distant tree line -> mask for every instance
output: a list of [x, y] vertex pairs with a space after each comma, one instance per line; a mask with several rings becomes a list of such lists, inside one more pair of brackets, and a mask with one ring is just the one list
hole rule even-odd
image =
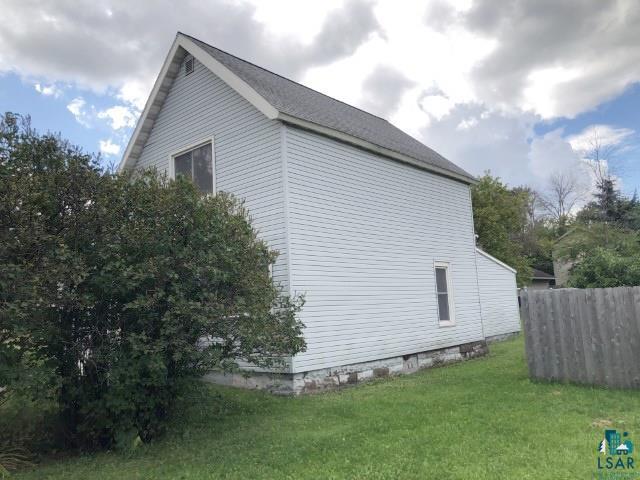
[[[569, 286], [583, 288], [640, 285], [640, 202], [636, 193], [627, 197], [620, 190], [610, 165], [610, 161], [615, 152], [611, 147], [605, 148], [594, 130], [590, 150], [586, 152], [583, 163], [570, 171], [560, 171], [550, 174], [545, 188], [536, 190], [528, 186], [510, 187], [487, 171], [472, 188], [474, 221], [479, 247], [517, 269], [518, 286], [525, 286], [530, 283], [532, 267], [553, 274], [553, 255], [571, 263]], [[565, 234], [570, 240], [558, 242]], [[582, 168], [583, 176], [578, 175]]]

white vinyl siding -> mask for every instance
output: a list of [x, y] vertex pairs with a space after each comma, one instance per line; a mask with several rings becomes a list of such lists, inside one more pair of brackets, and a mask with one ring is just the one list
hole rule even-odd
[[[307, 131], [286, 127], [286, 157], [292, 290], [306, 293], [306, 303], [302, 313], [308, 350], [294, 358], [294, 371], [304, 371], [384, 358], [451, 346], [482, 339], [471, 205], [468, 185], [423, 171]], [[448, 261], [454, 271], [451, 302], [456, 306], [456, 323], [448, 329], [439, 326], [434, 269], [435, 261]]]
[[[271, 120], [195, 59], [193, 74], [184, 75], [184, 61], [153, 126], [136, 168], [154, 167], [172, 176], [174, 156], [210, 139], [213, 145], [215, 191], [228, 191], [243, 200], [261, 237], [281, 253], [273, 269], [273, 278], [287, 291], [305, 294], [306, 302], [301, 315], [308, 350], [292, 359], [291, 371], [298, 372], [375, 360], [473, 342], [483, 339], [470, 193], [468, 185], [399, 162], [326, 137]], [[439, 261], [448, 264], [448, 290], [452, 324], [444, 328], [439, 319], [434, 267]]]
[[279, 251], [280, 255], [273, 269], [273, 278], [288, 290], [287, 252], [284, 213], [284, 181], [282, 173], [281, 138], [281, 124], [268, 118], [195, 59], [194, 72], [185, 76], [183, 62], [156, 120], [146, 145], [137, 163], [136, 168], [156, 167], [158, 171], [173, 175], [172, 159], [175, 154], [202, 143], [204, 139], [213, 139], [215, 163], [215, 190], [229, 192], [244, 200], [254, 225], [271, 247]]
[[480, 294], [484, 332], [486, 337], [516, 332], [520, 332], [520, 320], [517, 295], [516, 273], [479, 251], [477, 255], [478, 267], [478, 280], [480, 287]]

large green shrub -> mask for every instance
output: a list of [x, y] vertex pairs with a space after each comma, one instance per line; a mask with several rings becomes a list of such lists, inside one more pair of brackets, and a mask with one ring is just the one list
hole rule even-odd
[[202, 197], [187, 180], [169, 181], [149, 172], [133, 177], [103, 172], [92, 157], [84, 154], [53, 135], [37, 136], [28, 126], [20, 127], [20, 118], [6, 114], [0, 128], [0, 330], [11, 339], [11, 359], [26, 358], [51, 374], [38, 383], [56, 396], [69, 440], [77, 445], [111, 446], [121, 440], [148, 439], [159, 433], [183, 382], [212, 369], [232, 369], [239, 357], [264, 367], [305, 348], [297, 315], [303, 300], [285, 296], [270, 278], [269, 267], [277, 255], [258, 239], [241, 204], [226, 194]]
[[640, 285], [640, 255], [625, 256], [618, 252], [600, 247], [596, 247], [575, 265], [571, 270], [567, 286], [579, 288], [598, 288], [628, 286], [636, 286]]

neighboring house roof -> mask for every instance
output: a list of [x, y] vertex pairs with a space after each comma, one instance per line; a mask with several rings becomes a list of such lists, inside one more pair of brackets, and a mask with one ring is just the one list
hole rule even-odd
[[483, 250], [478, 247], [476, 247], [476, 251], [483, 256], [508, 270], [514, 273], [514, 274], [518, 274], [516, 270], [505, 263], [499, 260]]
[[562, 241], [566, 238], [571, 236], [578, 230], [576, 227], [572, 227], [574, 228], [571, 228], [561, 236], [554, 240], [554, 245], [557, 244]]
[[178, 33], [149, 99], [123, 157], [119, 169], [132, 168], [147, 140], [156, 117], [187, 51], [216, 74], [267, 116], [338, 139], [421, 168], [468, 183], [476, 183], [475, 177], [385, 120], [316, 91], [230, 54], [182, 33]]
[[540, 270], [533, 268], [532, 270], [532, 274], [531, 278], [535, 280], [554, 280], [555, 278], [554, 276], [550, 274]]

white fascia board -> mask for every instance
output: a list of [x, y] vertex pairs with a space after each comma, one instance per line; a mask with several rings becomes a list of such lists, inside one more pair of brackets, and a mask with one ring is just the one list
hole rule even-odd
[[259, 94], [248, 84], [229, 69], [188, 38], [178, 33], [178, 40], [181, 46], [197, 59], [201, 63], [248, 101], [268, 118], [273, 119], [277, 118], [279, 111]]
[[180, 46], [253, 105], [266, 116], [271, 119], [277, 118], [279, 112], [243, 80], [187, 37], [178, 33], [165, 60], [133, 133], [117, 170], [122, 171], [127, 168], [131, 168], [131, 155], [144, 125], [149, 116], [151, 109], [155, 102], [161, 87], [177, 54]]
[[152, 106], [154, 103], [161, 87], [169, 71], [169, 69], [178, 50], [179, 45], [178, 41], [178, 37], [176, 37], [169, 52], [166, 57], [159, 74], [156, 80], [142, 112], [138, 120], [135, 128], [126, 148], [118, 168], [119, 173], [129, 167], [129, 158], [139, 136], [143, 125], [148, 116]]
[[482, 255], [486, 258], [503, 267], [515, 274], [517, 274], [517, 271], [513, 268], [501, 261], [489, 254], [483, 250], [477, 247], [476, 246], [476, 251]]

